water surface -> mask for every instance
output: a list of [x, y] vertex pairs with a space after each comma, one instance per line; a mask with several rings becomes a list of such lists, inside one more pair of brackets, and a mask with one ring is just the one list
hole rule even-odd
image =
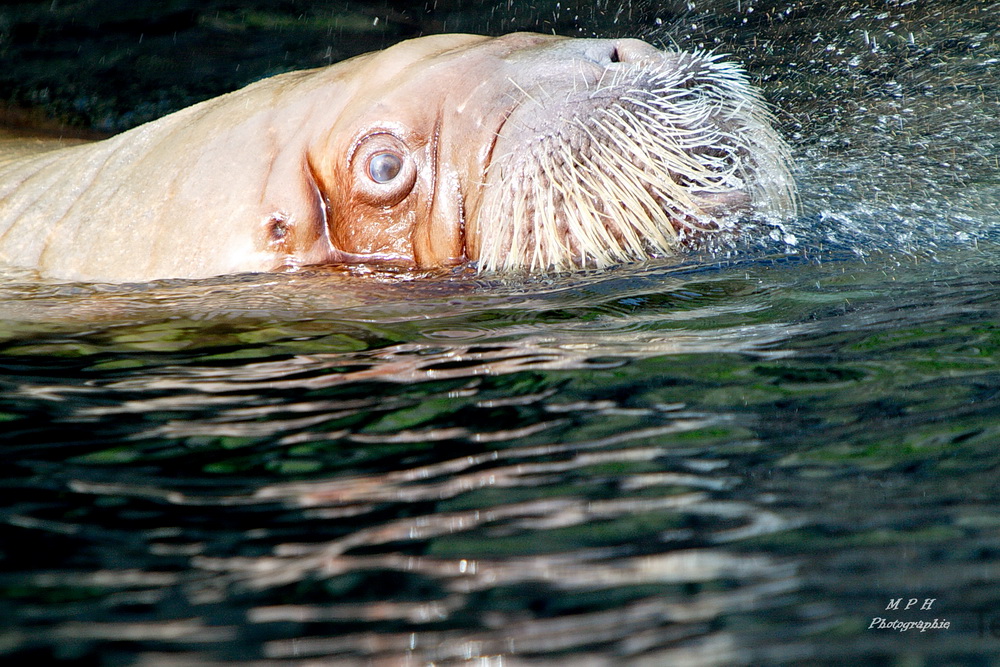
[[[336, 305], [349, 292], [341, 275], [256, 276], [136, 288], [7, 287], [42, 309], [89, 305], [91, 321], [8, 322], [2, 352], [6, 478], [2, 485], [4, 618], [13, 619], [0, 645], [8, 655], [148, 664], [308, 658], [450, 664], [484, 656], [503, 664], [592, 660], [594, 664], [715, 664], [796, 662], [807, 656], [835, 664], [846, 655], [878, 661], [903, 649], [961, 661], [994, 649], [997, 639], [981, 629], [996, 605], [998, 345], [997, 289], [979, 248], [939, 262], [807, 261], [784, 255], [682, 267], [661, 264], [517, 285], [428, 276], [357, 295], [358, 304]], [[867, 629], [898, 598], [936, 598], [932, 612], [895, 612], [902, 620], [948, 619], [951, 628], [906, 634]]]

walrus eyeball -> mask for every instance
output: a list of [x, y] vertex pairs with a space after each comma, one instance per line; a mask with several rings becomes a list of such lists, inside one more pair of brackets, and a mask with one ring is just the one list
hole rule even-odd
[[368, 169], [368, 173], [370, 177], [374, 182], [382, 184], [387, 183], [397, 177], [402, 169], [403, 161], [399, 155], [391, 152], [382, 152], [374, 154], [369, 160]]
[[352, 154], [350, 161], [353, 174], [355, 192], [362, 200], [371, 205], [382, 207], [392, 207], [404, 200], [411, 192], [416, 182], [417, 170], [412, 154], [404, 141], [391, 132], [379, 131], [370, 134], [360, 140]]

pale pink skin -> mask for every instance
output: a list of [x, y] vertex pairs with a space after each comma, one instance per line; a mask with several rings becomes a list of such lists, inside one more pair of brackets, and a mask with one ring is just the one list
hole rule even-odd
[[[420, 38], [321, 69], [280, 75], [181, 111], [107, 140], [0, 162], [0, 264], [36, 270], [42, 276], [73, 280], [132, 281], [266, 271], [312, 264], [382, 262], [415, 267], [448, 267], [477, 259], [479, 235], [488, 232], [478, 215], [493, 150], [510, 151], [518, 133], [504, 130], [506, 145], [497, 148], [497, 138], [524, 96], [556, 82], [566, 90], [592, 83], [617, 62], [656, 57], [661, 52], [638, 40], [581, 40], [522, 33], [496, 38], [466, 35], [443, 35]], [[368, 158], [389, 151], [403, 157], [401, 174], [388, 183], [378, 184], [368, 176]]]

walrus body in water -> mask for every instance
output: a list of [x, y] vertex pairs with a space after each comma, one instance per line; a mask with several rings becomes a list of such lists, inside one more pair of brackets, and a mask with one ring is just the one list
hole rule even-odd
[[0, 262], [61, 279], [127, 281], [278, 270], [313, 264], [384, 263], [417, 267], [438, 267], [473, 262], [484, 271], [533, 271], [607, 265], [671, 252], [684, 238], [725, 228], [729, 217], [749, 212], [785, 215], [795, 204], [787, 151], [759, 97], [738, 69], [706, 54], [661, 51], [639, 40], [591, 40], [515, 33], [497, 39], [460, 34], [423, 37], [322, 69], [278, 75], [99, 142], [27, 156], [0, 158]]

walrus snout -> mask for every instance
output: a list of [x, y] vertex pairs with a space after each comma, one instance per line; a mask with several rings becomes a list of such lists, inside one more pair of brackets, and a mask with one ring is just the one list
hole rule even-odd
[[[520, 85], [531, 85], [542, 82], [549, 78], [565, 80], [567, 74], [575, 72], [578, 76], [585, 71], [584, 65], [592, 67], [591, 73], [599, 78], [604, 73], [625, 66], [653, 65], [667, 57], [666, 53], [641, 40], [628, 38], [612, 39], [601, 39], [597, 38], [581, 39], [552, 38], [547, 36], [517, 33], [496, 39], [508, 40], [514, 48], [506, 56], [506, 60], [517, 64], [516, 76], [512, 77]], [[537, 43], [538, 38], [545, 39], [541, 43]]]
[[788, 149], [771, 124], [771, 118], [760, 97], [739, 68], [709, 54], [660, 50], [638, 39], [570, 40], [552, 45], [549, 53], [537, 55], [549, 65], [543, 74], [534, 71], [512, 81], [511, 96], [518, 99], [499, 132], [487, 174], [483, 204], [469, 232], [476, 237], [466, 242], [483, 271], [564, 269], [605, 265], [668, 254], [699, 237], [738, 230], [737, 219], [748, 214], [785, 215], [794, 208], [794, 186], [787, 168]]

